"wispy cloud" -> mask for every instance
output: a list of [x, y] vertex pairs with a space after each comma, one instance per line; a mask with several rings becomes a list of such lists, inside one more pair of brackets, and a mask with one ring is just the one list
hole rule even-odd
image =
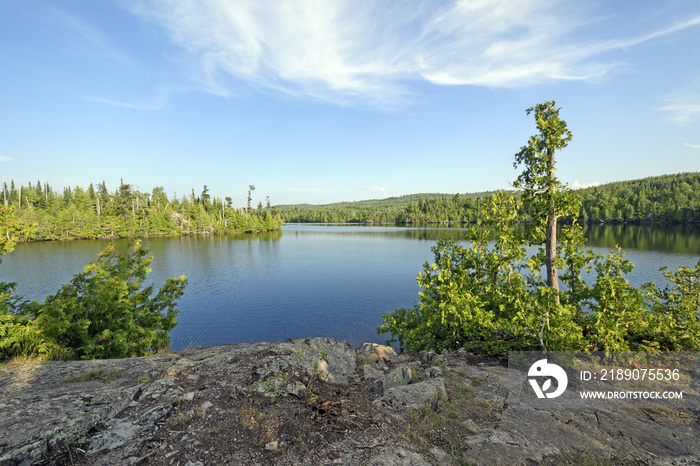
[[576, 179], [572, 185], [572, 189], [581, 189], [591, 187], [598, 186], [601, 184], [598, 182], [592, 182], [583, 184], [579, 183], [579, 179]]
[[688, 123], [696, 120], [700, 115], [700, 90], [696, 88], [688, 88], [681, 92], [676, 94], [669, 95], [666, 99], [667, 104], [659, 108], [660, 111], [667, 112], [671, 121], [680, 124]]
[[167, 97], [165, 93], [159, 93], [152, 102], [125, 102], [88, 95], [84, 96], [85, 99], [95, 102], [107, 104], [115, 106], [137, 110], [150, 111], [154, 111], [159, 110], [165, 107], [167, 102]]
[[625, 39], [619, 39], [608, 42], [601, 43], [601, 49], [607, 49], [626, 48], [631, 47], [682, 31], [688, 28], [700, 25], [700, 14], [687, 19], [676, 22], [667, 27], [639, 36]]
[[599, 56], [615, 49], [632, 47], [700, 24], [700, 16], [631, 37], [616, 38], [587, 37], [583, 29], [598, 20], [583, 4], [555, 1], [527, 0], [426, 2], [408, 0], [373, 2], [311, 0], [264, 2], [256, 0], [149, 0], [124, 0], [131, 11], [163, 28], [172, 42], [180, 48], [190, 76], [203, 90], [223, 96], [233, 96], [250, 89], [344, 104], [361, 102], [388, 107], [413, 93], [411, 83], [426, 81], [440, 85], [469, 85], [495, 87], [514, 87], [560, 80], [585, 80], [603, 76], [613, 65]]
[[52, 6], [51, 11], [51, 15], [57, 25], [70, 32], [69, 39], [64, 42], [60, 46], [69, 50], [73, 53], [96, 56], [128, 66], [132, 67], [136, 64], [132, 59], [118, 49], [115, 45], [110, 42], [109, 38], [98, 29], [83, 21], [79, 17]]
[[688, 147], [692, 149], [700, 149], [700, 144], [696, 144], [686, 143], [685, 142], [684, 147]]
[[8, 162], [14, 160], [12, 157], [4, 156], [0, 156], [0, 163], [3, 162]]

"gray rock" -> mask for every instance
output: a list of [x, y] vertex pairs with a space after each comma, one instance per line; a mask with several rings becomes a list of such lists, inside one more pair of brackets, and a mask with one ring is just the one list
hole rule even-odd
[[387, 389], [381, 397], [374, 402], [380, 404], [400, 413], [405, 414], [413, 410], [421, 409], [427, 406], [436, 407], [440, 398], [447, 399], [447, 394], [443, 379], [439, 378], [407, 385], [394, 387]]
[[456, 372], [466, 374], [466, 377], [461, 381], [464, 385], [469, 386], [471, 391], [479, 398], [494, 406], [503, 407], [507, 401], [508, 393], [508, 377], [507, 368], [498, 366], [494, 367], [482, 368], [470, 366], [458, 366], [453, 368]]
[[309, 339], [291, 339], [284, 343], [277, 344], [274, 348], [274, 353], [267, 357], [254, 371], [255, 375], [263, 380], [275, 375], [285, 373], [290, 374], [296, 374], [310, 378], [317, 378], [326, 382], [342, 384], [347, 383], [354, 377], [356, 364], [356, 353], [347, 342], [341, 342], [328, 338], [311, 338]]
[[435, 378], [440, 378], [444, 377], [444, 373], [443, 370], [437, 367], [428, 367], [423, 373], [419, 379], [421, 381], [430, 380], [428, 379]]
[[441, 449], [437, 447], [432, 447], [429, 451], [434, 458], [436, 462], [439, 466], [450, 466], [453, 464], [451, 456]]
[[435, 352], [431, 350], [423, 350], [419, 352], [419, 356], [422, 363], [429, 364], [435, 356]]
[[401, 447], [386, 447], [369, 459], [366, 464], [369, 466], [429, 466], [432, 464], [419, 454]]
[[363, 343], [358, 350], [358, 355], [363, 356], [374, 356], [376, 360], [380, 361], [389, 362], [396, 360], [397, 356], [395, 351], [392, 347], [378, 344], [374, 343]]
[[[16, 464], [37, 459], [46, 449], [65, 442], [74, 443], [84, 437], [86, 432], [97, 425], [113, 419], [115, 415], [129, 406], [138, 390], [138, 381], [120, 378], [107, 383], [96, 378], [72, 382], [76, 376], [87, 374], [117, 373], [112, 361], [74, 361], [39, 364], [32, 363], [21, 366], [0, 368], [0, 433], [0, 464]], [[146, 371], [146, 365], [142, 365], [137, 361], [128, 361], [120, 371], [139, 370]]]
[[108, 429], [99, 433], [93, 437], [88, 449], [88, 453], [93, 453], [105, 450], [111, 450], [121, 446], [130, 441], [135, 434], [141, 430], [139, 425], [126, 420], [117, 419]]
[[377, 379], [385, 374], [382, 369], [377, 368], [375, 364], [366, 364], [362, 366], [364, 378], [370, 380]]
[[380, 396], [384, 394], [388, 389], [401, 386], [407, 385], [413, 381], [412, 372], [408, 366], [402, 366], [395, 369], [375, 380], [372, 386], [372, 389], [375, 394]]
[[[698, 409], [692, 408], [670, 412], [643, 410], [540, 410], [507, 405], [507, 369], [500, 366], [468, 366], [457, 356], [446, 359], [445, 366], [427, 368], [416, 378], [420, 355], [404, 354], [389, 363], [404, 365], [380, 378], [380, 392], [373, 404], [371, 429], [362, 429], [344, 399], [347, 393], [364, 400], [373, 386], [354, 377], [358, 355], [347, 343], [326, 339], [299, 339], [277, 344], [261, 342], [214, 347], [148, 357], [105, 361], [58, 361], [0, 366], [0, 464], [35, 464], [47, 450], [67, 444], [88, 444], [91, 452], [83, 463], [101, 465], [146, 464], [158, 454], [165, 464], [187, 461], [186, 451], [201, 454], [210, 430], [181, 426], [173, 430], [169, 419], [174, 407], [198, 421], [195, 410], [207, 410], [202, 404], [214, 403], [207, 411], [221, 417], [219, 427], [235, 429], [235, 444], [256, 444], [257, 452], [234, 452], [224, 461], [212, 456], [212, 464], [264, 464], [271, 457], [235, 423], [236, 411], [225, 409], [234, 424], [226, 424], [223, 408], [234, 399], [251, 393], [255, 384], [273, 388], [275, 392], [301, 393], [310, 381], [321, 388], [320, 377], [347, 386], [323, 386], [325, 393], [335, 393], [340, 402], [320, 420], [343, 419], [350, 421], [342, 436], [329, 437], [312, 452], [303, 451], [302, 456], [286, 457], [295, 452], [294, 445], [280, 442], [284, 454], [276, 454], [269, 464], [296, 464], [401, 465], [448, 464], [449, 454], [433, 446], [411, 445], [406, 435], [397, 435], [397, 424], [411, 410], [433, 405], [446, 395], [444, 379], [463, 384], [465, 398], [451, 402], [456, 410], [467, 400], [485, 415], [464, 422], [464, 436], [459, 440], [463, 456], [450, 456], [453, 462], [518, 465], [594, 462], [600, 457], [613, 465], [621, 459], [656, 465], [697, 465], [700, 454]], [[362, 370], [383, 367], [386, 363], [370, 351], [377, 362], [361, 366]], [[428, 365], [439, 356], [425, 352], [423, 358]], [[192, 456], [191, 466], [199, 464]]]
[[199, 412], [205, 414], [209, 408], [213, 406], [213, 405], [214, 404], [209, 401], [205, 401], [200, 405], [198, 413]]
[[147, 398], [159, 399], [163, 397], [163, 395], [174, 390], [178, 388], [177, 384], [172, 376], [167, 376], [160, 379], [156, 380], [149, 384], [147, 386], [142, 392], [140, 399]]
[[425, 364], [430, 364], [439, 361], [445, 361], [445, 355], [437, 354], [433, 351], [429, 350], [424, 350], [419, 353], [420, 360]]
[[[95, 361], [56, 361], [0, 367], [0, 464], [31, 464], [50, 448], [66, 444], [89, 443], [91, 451], [123, 450], [124, 455], [115, 459], [110, 455], [103, 456], [105, 464], [120, 464], [125, 462], [132, 447], [141, 444], [144, 430], [154, 428], [155, 423], [170, 413], [175, 399], [182, 397], [183, 392], [171, 374], [186, 370], [195, 370], [203, 365], [220, 366], [244, 356], [259, 353], [268, 344], [255, 343], [239, 346], [224, 346], [177, 354], [165, 354], [143, 358]], [[150, 382], [138, 382], [146, 377]]]

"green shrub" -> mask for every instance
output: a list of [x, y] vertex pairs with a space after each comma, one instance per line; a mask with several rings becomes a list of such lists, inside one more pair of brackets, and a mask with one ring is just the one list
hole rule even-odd
[[[11, 310], [7, 304], [0, 314], [0, 357], [6, 359], [15, 355], [37, 355], [43, 358], [76, 358], [80, 359], [115, 358], [146, 355], [170, 346], [169, 332], [175, 327], [177, 314], [176, 303], [184, 291], [187, 281], [185, 276], [168, 279], [152, 298], [153, 285], [141, 288], [148, 273], [152, 257], [146, 257], [148, 253], [137, 240], [124, 252], [115, 251], [111, 245], [104, 249], [95, 261], [87, 265], [85, 269], [43, 302], [23, 303]], [[4, 303], [8, 303], [10, 298], [6, 295]]]

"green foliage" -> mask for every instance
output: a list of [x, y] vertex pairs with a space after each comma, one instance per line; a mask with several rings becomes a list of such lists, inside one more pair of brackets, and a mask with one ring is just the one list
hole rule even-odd
[[[12, 283], [0, 282], [0, 361], [14, 355], [14, 351], [8, 349], [9, 345], [19, 350], [19, 354], [25, 354], [27, 348], [32, 346], [32, 334], [28, 331], [27, 318], [15, 315], [23, 304], [21, 298], [15, 295], [14, 291], [16, 284]], [[19, 237], [31, 231], [31, 227], [25, 226], [18, 220], [13, 208], [0, 208], [0, 256], [12, 251]]]
[[464, 223], [474, 223], [479, 217], [484, 200], [492, 193], [486, 192], [450, 195], [430, 193], [426, 194], [416, 194], [379, 200], [367, 200], [355, 202], [344, 202], [325, 205], [313, 205], [303, 204], [277, 207], [286, 222], [340, 223], [354, 223], [373, 224], [378, 223], [415, 224], [436, 223], [441, 224]]
[[[531, 139], [529, 146], [521, 150], [515, 159], [526, 164], [525, 172], [516, 184], [530, 191], [518, 199], [503, 191], [492, 196], [483, 216], [468, 233], [469, 248], [450, 242], [440, 242], [433, 248], [434, 264], [425, 263], [417, 279], [421, 289], [419, 302], [409, 309], [400, 308], [384, 315], [377, 333], [389, 333], [394, 341], [409, 350], [435, 349], [466, 347], [501, 356], [512, 350], [590, 351], [700, 350], [700, 260], [694, 269], [682, 267], [675, 273], [663, 269], [668, 285], [660, 289], [651, 283], [635, 289], [625, 277], [634, 267], [619, 248], [607, 255], [586, 251], [582, 230], [574, 218], [562, 228], [551, 257], [553, 267], [562, 271], [554, 287], [539, 273], [547, 261], [547, 252], [540, 247], [533, 255], [526, 254], [529, 248], [546, 242], [545, 231], [553, 215], [574, 215], [581, 199], [554, 180], [551, 159], [544, 164], [544, 157], [527, 159], [522, 153], [535, 148], [541, 152], [540, 141]], [[523, 202], [530, 214], [531, 225], [521, 234], [514, 228]], [[595, 271], [595, 278], [587, 282], [581, 276], [587, 271]]]
[[146, 355], [170, 346], [169, 332], [175, 327], [177, 314], [176, 303], [184, 291], [187, 281], [185, 276], [168, 279], [153, 297], [153, 284], [142, 289], [152, 259], [138, 241], [131, 244], [127, 252], [117, 252], [111, 245], [102, 251], [96, 260], [88, 265], [67, 284], [40, 303], [36, 301], [15, 306], [12, 312], [0, 312], [0, 360], [16, 355], [37, 355], [43, 358], [78, 358], [82, 359], [115, 358]]
[[[210, 195], [206, 184], [200, 196], [195, 196], [194, 191], [188, 196], [168, 198], [163, 187], [157, 187], [150, 193], [142, 193], [132, 185], [122, 182], [116, 192], [110, 192], [103, 182], [95, 188], [92, 184], [86, 189], [79, 187], [64, 189], [62, 193], [54, 192], [45, 184], [43, 190], [40, 183], [21, 189], [8, 192], [8, 204], [16, 213], [16, 219], [22, 225], [32, 225], [36, 228], [17, 231], [14, 241], [31, 240], [50, 240], [75, 238], [128, 237], [141, 236], [211, 234], [273, 230], [281, 227], [282, 219], [271, 207], [258, 211], [248, 212], [243, 208], [233, 208], [231, 203]], [[7, 225], [4, 219], [0, 217], [0, 225]]]
[[[549, 208], [553, 199], [557, 197], [562, 187], [561, 183], [553, 175], [555, 168], [554, 152], [565, 148], [572, 138], [572, 133], [568, 130], [566, 122], [559, 118], [559, 110], [554, 101], [548, 101], [526, 110], [527, 115], [534, 112], [536, 125], [539, 133], [529, 138], [528, 145], [523, 147], [515, 156], [514, 168], [520, 165], [525, 165], [525, 170], [521, 173], [513, 184], [517, 189], [524, 189], [523, 200], [525, 204], [533, 204], [533, 207], [541, 207], [535, 210], [545, 210], [544, 215], [548, 215]], [[536, 200], [542, 201], [540, 204]]]
[[19, 220], [13, 207], [0, 208], [0, 256], [12, 251], [20, 238], [25, 237], [33, 232], [34, 224], [25, 224]]
[[624, 223], [644, 224], [649, 223], [700, 223], [700, 172], [664, 175], [636, 180], [611, 183], [601, 186], [578, 190], [582, 197], [582, 209], [578, 219], [587, 222]]
[[[409, 350], [456, 348], [464, 346], [479, 346], [496, 341], [503, 350], [527, 347], [534, 335], [524, 335], [522, 331], [527, 328], [523, 321], [531, 318], [528, 310], [531, 306], [526, 289], [527, 284], [521, 272], [526, 252], [514, 229], [516, 210], [520, 201], [503, 193], [494, 196], [487, 211], [484, 223], [478, 222], [475, 228], [469, 229], [468, 238], [471, 242], [471, 248], [466, 248], [453, 242], [441, 241], [433, 248], [435, 264], [424, 263], [423, 271], [418, 277], [418, 283], [424, 289], [419, 293], [421, 300], [411, 309], [399, 309], [383, 316], [383, 324], [377, 332], [391, 332], [392, 340]], [[489, 232], [485, 224], [495, 224], [496, 244], [492, 247], [488, 246]]]
[[643, 287], [650, 314], [646, 332], [635, 336], [635, 343], [657, 349], [680, 350], [692, 348], [700, 348], [700, 323], [698, 319], [700, 312], [700, 260], [694, 268], [686, 267], [681, 267], [675, 272], [671, 272], [665, 267], [661, 268], [668, 284], [661, 289], [650, 283]]

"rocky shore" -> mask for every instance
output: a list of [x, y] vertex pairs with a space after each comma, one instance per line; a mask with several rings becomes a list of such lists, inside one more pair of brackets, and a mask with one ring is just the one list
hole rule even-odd
[[678, 465], [700, 464], [699, 410], [545, 410], [508, 407], [507, 370], [502, 363], [462, 351], [440, 355], [428, 352], [396, 355], [392, 348], [369, 343], [355, 350], [346, 343], [324, 338], [310, 338], [274, 344], [262, 342], [220, 346], [122, 360], [31, 362], [0, 366], [0, 465], [60, 464], [101, 465], [144, 464], [192, 466], [214, 464], [318, 465], [323, 464], [365, 465], [544, 464], [623, 464]]

